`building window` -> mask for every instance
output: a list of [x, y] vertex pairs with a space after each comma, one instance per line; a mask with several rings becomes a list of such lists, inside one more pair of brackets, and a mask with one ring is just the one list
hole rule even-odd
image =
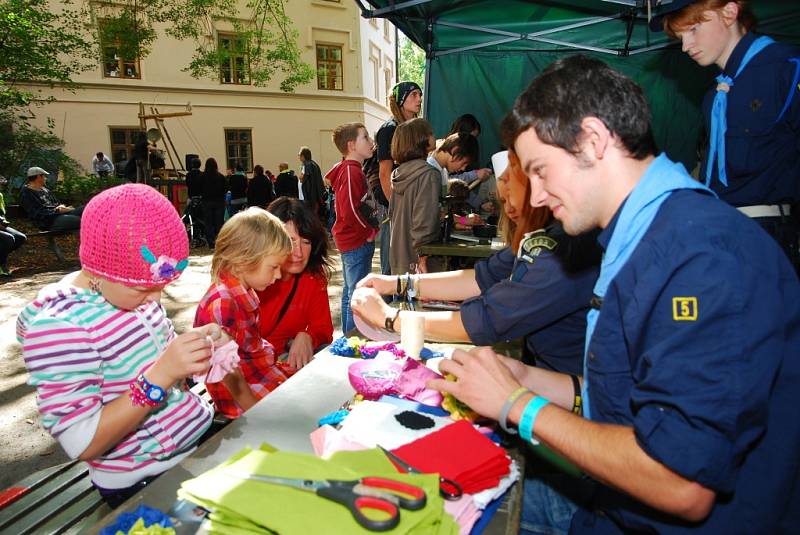
[[381, 99], [380, 72], [381, 68], [381, 50], [371, 42], [369, 44], [369, 61], [372, 72], [373, 84], [373, 95], [376, 100], [380, 101]]
[[126, 57], [121, 51], [121, 43], [117, 38], [109, 37], [103, 30], [103, 24], [109, 24], [101, 20], [98, 22], [101, 28], [100, 36], [106, 35], [101, 40], [103, 71], [104, 77], [111, 78], [137, 79], [141, 78], [139, 57]]
[[384, 18], [384, 28], [383, 26], [384, 33], [384, 37], [387, 41], [391, 43], [391, 26], [388, 20]]
[[316, 45], [317, 67], [318, 89], [335, 90], [343, 90], [343, 75], [342, 52], [342, 46], [338, 45], [320, 45]]
[[137, 127], [110, 127], [111, 151], [111, 158], [115, 166], [116, 173], [122, 175], [124, 172], [124, 167], [129, 160], [133, 157], [133, 149], [137, 139], [140, 129]]
[[223, 54], [221, 59], [220, 74], [220, 79], [221, 83], [226, 84], [249, 85], [250, 81], [249, 76], [249, 61], [247, 53], [247, 46], [245, 40], [235, 34], [226, 34], [220, 33], [218, 36], [218, 48]]
[[384, 72], [384, 79], [386, 90], [386, 94], [388, 94], [394, 84], [393, 62], [387, 58], [383, 58], [385, 59], [383, 74]]
[[227, 168], [236, 169], [241, 166], [247, 172], [252, 171], [252, 133], [251, 129], [225, 129], [226, 160], [227, 164]]

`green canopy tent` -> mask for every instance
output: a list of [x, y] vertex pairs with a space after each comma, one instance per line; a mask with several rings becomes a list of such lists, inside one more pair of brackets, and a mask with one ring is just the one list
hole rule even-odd
[[[696, 149], [702, 126], [700, 103], [716, 72], [716, 67], [700, 68], [661, 32], [650, 32], [647, 25], [649, 7], [640, 0], [553, 0], [535, 1], [513, 0], [356, 0], [366, 18], [386, 17], [426, 52], [425, 114], [440, 137], [446, 133], [453, 119], [464, 113], [473, 113], [482, 124], [481, 145], [481, 165], [488, 163], [488, 157], [499, 148], [499, 123], [518, 95], [536, 75], [555, 59], [579, 52], [597, 57], [635, 79], [644, 89], [651, 106], [655, 136], [660, 148], [692, 170], [697, 160]], [[800, 7], [796, 0], [759, 0], [753, 7], [759, 19], [759, 31], [781, 40], [800, 43]]]

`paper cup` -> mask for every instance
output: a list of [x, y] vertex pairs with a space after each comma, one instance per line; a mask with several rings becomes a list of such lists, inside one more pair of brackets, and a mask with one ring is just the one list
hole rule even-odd
[[418, 360], [424, 343], [424, 316], [420, 313], [407, 311], [403, 313], [401, 325], [401, 335], [400, 344], [408, 357]]
[[504, 173], [509, 164], [508, 151], [504, 151], [498, 152], [491, 156], [492, 165], [495, 177], [498, 177]]

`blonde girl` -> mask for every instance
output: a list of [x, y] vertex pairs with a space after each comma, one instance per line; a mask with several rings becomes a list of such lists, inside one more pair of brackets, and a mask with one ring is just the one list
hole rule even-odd
[[287, 379], [291, 372], [277, 363], [272, 345], [259, 335], [259, 302], [255, 292], [264, 290], [281, 276], [281, 266], [291, 250], [291, 241], [281, 221], [275, 216], [260, 208], [252, 207], [235, 215], [224, 224], [217, 238], [211, 269], [212, 283], [198, 306], [194, 320], [195, 327], [216, 322], [238, 345], [239, 369], [229, 374], [220, 383], [206, 383], [207, 390], [214, 401], [217, 411], [230, 418], [236, 418]]

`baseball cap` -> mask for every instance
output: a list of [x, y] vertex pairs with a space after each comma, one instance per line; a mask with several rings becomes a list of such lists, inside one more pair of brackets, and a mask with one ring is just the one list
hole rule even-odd
[[687, 6], [696, 2], [698, 0], [673, 0], [669, 3], [660, 5], [657, 15], [653, 16], [649, 23], [650, 30], [654, 32], [659, 32], [663, 31], [663, 20], [664, 16], [682, 9]]
[[30, 167], [27, 171], [27, 177], [34, 177], [40, 175], [44, 175], [46, 176], [50, 174], [42, 168], [41, 167], [33, 166], [35, 167]]

